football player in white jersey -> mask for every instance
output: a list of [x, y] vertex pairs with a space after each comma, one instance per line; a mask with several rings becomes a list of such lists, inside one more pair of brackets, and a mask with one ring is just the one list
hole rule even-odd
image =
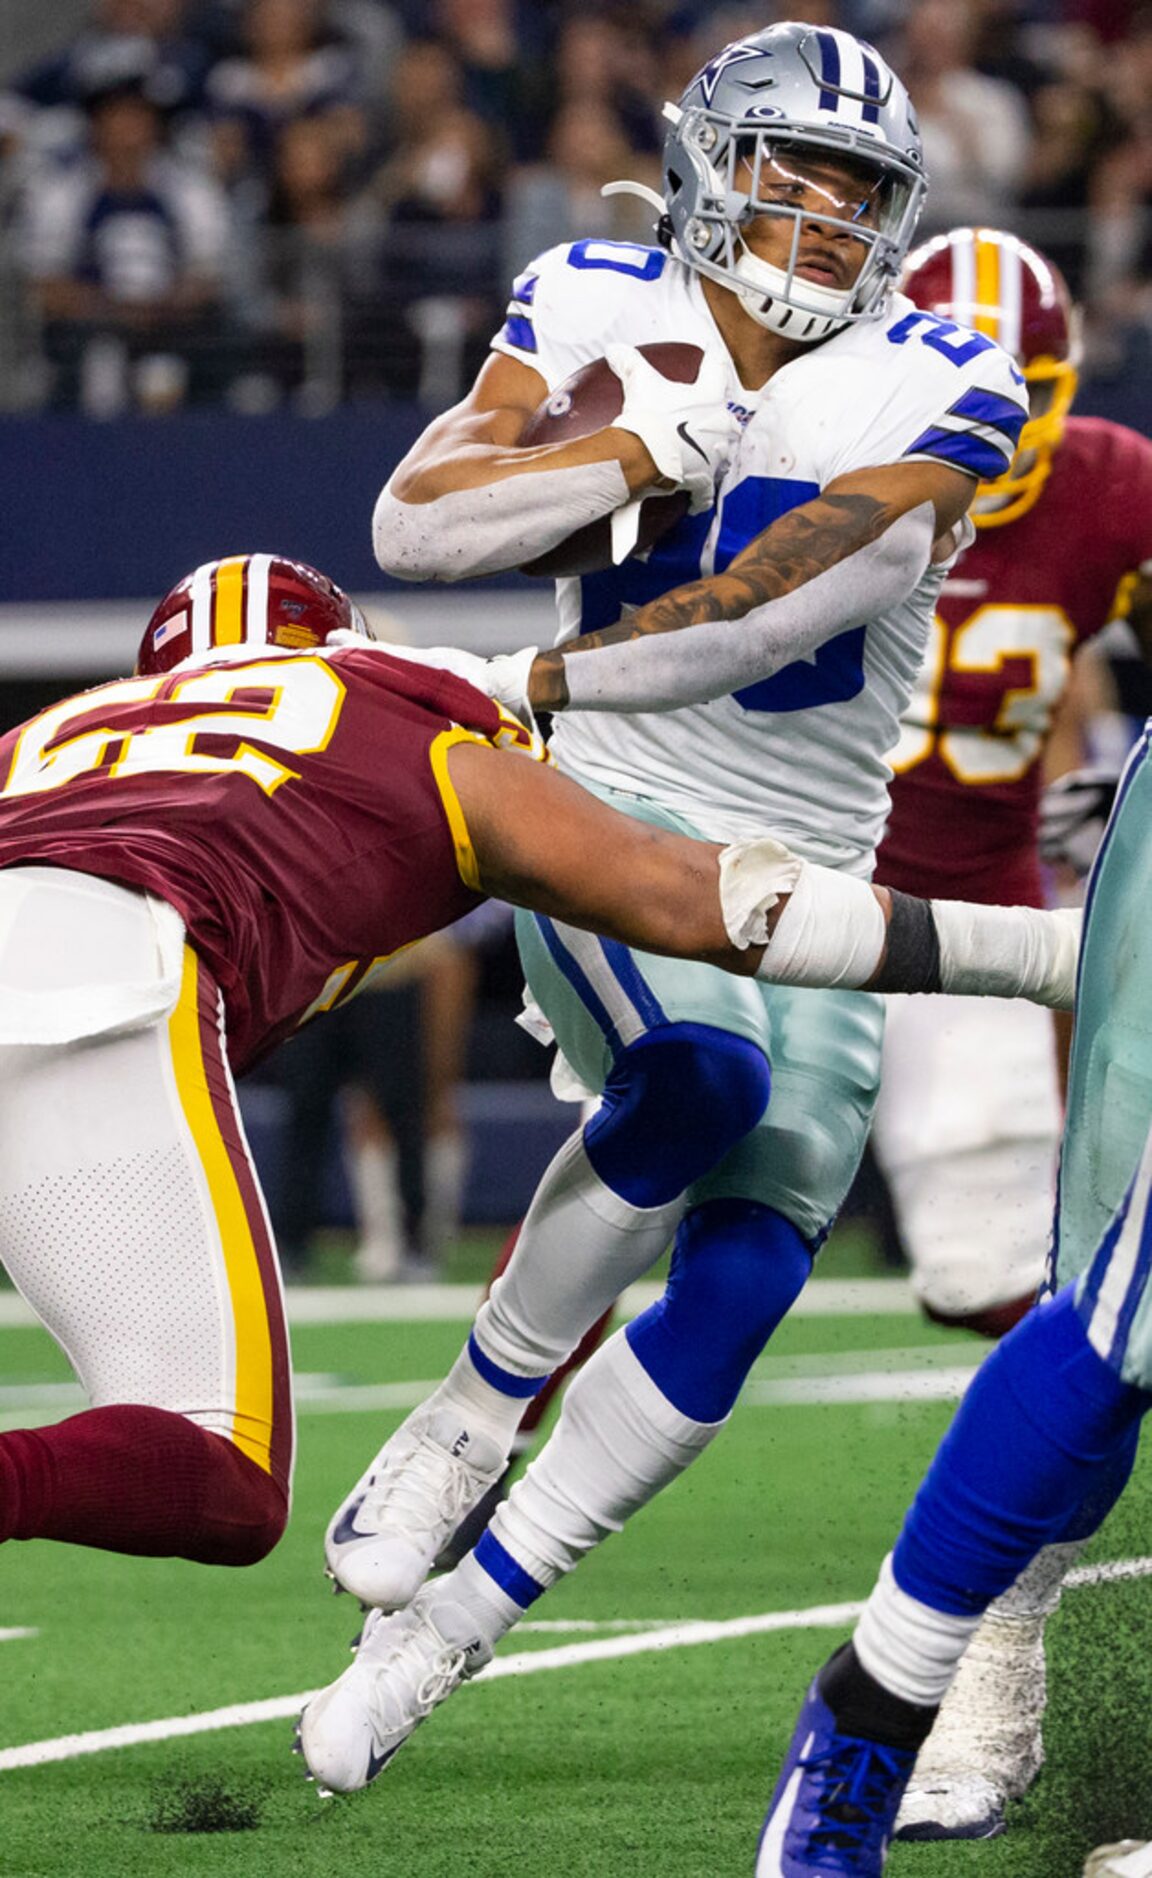
[[[562, 711], [554, 741], [561, 767], [633, 817], [730, 841], [771, 825], [799, 856], [831, 864], [847, 890], [868, 873], [886, 810], [887, 750], [922, 656], [937, 593], [977, 484], [1006, 468], [1027, 412], [1020, 373], [994, 342], [919, 310], [893, 292], [925, 189], [919, 137], [905, 89], [872, 49], [844, 33], [786, 23], [722, 49], [669, 110], [658, 246], [581, 241], [549, 251], [517, 281], [508, 318], [468, 399], [430, 426], [381, 494], [373, 521], [377, 556], [393, 574], [448, 580], [536, 560], [589, 520], [622, 510], [615, 537], [622, 550], [632, 498], [653, 488], [688, 487], [693, 511], [651, 551], [560, 587], [561, 649], [536, 662], [534, 702]], [[324, 1785], [362, 1787], [544, 1589], [692, 1461], [725, 1422], [749, 1367], [802, 1286], [859, 1162], [874, 1100], [882, 1022], [880, 1001], [857, 994], [752, 986], [705, 967], [674, 967], [543, 917], [518, 927], [529, 984], [575, 1074], [603, 1100], [545, 1173], [515, 1251], [444, 1385], [397, 1432], [335, 1514], [326, 1537], [327, 1565], [336, 1582], [374, 1607], [353, 1670], [307, 1708], [303, 1752]], [[420, 1589], [440, 1544], [501, 1471], [524, 1405], [607, 1305], [673, 1241], [673, 1268], [664, 1300], [609, 1341], [570, 1387], [556, 1432], [472, 1552], [447, 1578]], [[579, 442], [517, 449], [529, 415], [575, 368], [606, 353], [625, 387], [619, 419]], [[706, 356], [695, 386], [669, 385], [634, 349], [660, 339], [699, 343]]]

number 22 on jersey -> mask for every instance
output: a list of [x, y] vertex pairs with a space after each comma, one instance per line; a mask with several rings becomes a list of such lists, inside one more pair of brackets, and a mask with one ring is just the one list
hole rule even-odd
[[[331, 664], [319, 658], [276, 658], [197, 671], [185, 676], [118, 680], [49, 708], [23, 727], [1, 795], [25, 795], [58, 788], [87, 775], [117, 777], [159, 772], [241, 774], [268, 794], [299, 773], [264, 747], [290, 756], [323, 750], [334, 733], [346, 690]], [[130, 707], [158, 702], [174, 709], [166, 719], [134, 713]], [[214, 744], [209, 750], [197, 742], [208, 735]]]

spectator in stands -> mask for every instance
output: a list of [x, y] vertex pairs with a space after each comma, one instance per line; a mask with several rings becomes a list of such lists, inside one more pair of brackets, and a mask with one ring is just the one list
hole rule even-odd
[[115, 88], [135, 86], [166, 113], [198, 109], [208, 60], [207, 50], [186, 27], [187, 0], [96, 0], [90, 22], [66, 47], [22, 73], [0, 94], [0, 149], [27, 146], [33, 154], [82, 144], [86, 134], [85, 110], [92, 99]]
[[505, 222], [506, 260], [503, 275], [511, 279], [530, 259], [555, 243], [586, 236], [650, 243], [653, 238], [653, 211], [632, 195], [601, 197], [602, 185], [627, 175], [659, 189], [660, 165], [653, 156], [638, 156], [630, 147], [617, 114], [601, 102], [562, 105], [551, 126], [545, 164], [519, 167], [510, 177]]
[[1089, 290], [1099, 309], [1105, 309], [1121, 327], [1139, 322], [1152, 325], [1152, 300], [1147, 287], [1152, 248], [1152, 10], [1145, 8], [1138, 14], [1127, 41], [1100, 63], [1108, 100], [1120, 122], [1112, 146], [1097, 164], [1090, 183]]
[[660, 118], [660, 78], [651, 38], [626, 18], [580, 10], [566, 14], [556, 45], [554, 79], [556, 93], [554, 113], [568, 106], [587, 109], [599, 107], [610, 111], [618, 120], [630, 149], [643, 153], [658, 153], [663, 145], [663, 127]]
[[896, 67], [907, 84], [920, 118], [926, 169], [932, 181], [924, 212], [928, 230], [960, 224], [1011, 223], [1010, 211], [1028, 155], [1031, 129], [1024, 99], [1012, 84], [983, 75], [971, 62], [979, 15], [971, 0], [915, 0], [907, 14], [899, 44], [893, 48]]
[[355, 58], [348, 45], [328, 35], [321, 0], [249, 0], [243, 20], [244, 53], [221, 61], [209, 73], [205, 94], [214, 118], [214, 145], [219, 174], [230, 188], [250, 177], [266, 179], [271, 171], [277, 136], [286, 123], [303, 116], [323, 117], [333, 138], [349, 158], [362, 152], [368, 126], [360, 102]]
[[[389, 345], [390, 359], [380, 361], [386, 380], [395, 385], [395, 367], [401, 368], [401, 388], [433, 405], [451, 402], [485, 352], [503, 300], [500, 235], [505, 152], [495, 132], [464, 101], [464, 73], [449, 47], [433, 39], [412, 39], [396, 61], [390, 99], [391, 152], [369, 183], [369, 199], [385, 219], [375, 312], [377, 342]], [[413, 336], [415, 350], [405, 362], [396, 343], [401, 327]]]
[[86, 152], [77, 163], [43, 170], [30, 180], [22, 210], [18, 247], [44, 331], [46, 353], [56, 369], [54, 403], [80, 403], [95, 414], [111, 414], [132, 399], [154, 408], [181, 401], [188, 381], [190, 355], [199, 352], [218, 326], [229, 231], [228, 206], [212, 177], [166, 153], [163, 115], [139, 88], [108, 92], [91, 104]]
[[267, 215], [245, 244], [249, 284], [243, 298], [245, 322], [256, 338], [244, 371], [233, 383], [230, 401], [246, 409], [268, 409], [293, 392], [304, 409], [314, 413], [338, 402], [344, 387], [343, 353], [349, 307], [379, 239], [379, 219], [367, 202], [351, 193], [349, 158], [327, 115], [293, 118], [281, 128], [276, 139]]
[[518, 160], [532, 160], [541, 156], [547, 129], [549, 77], [552, 35], [546, 10], [526, 0], [436, 0], [430, 11], [437, 35], [450, 46], [462, 73], [464, 102], [507, 140], [512, 155]]

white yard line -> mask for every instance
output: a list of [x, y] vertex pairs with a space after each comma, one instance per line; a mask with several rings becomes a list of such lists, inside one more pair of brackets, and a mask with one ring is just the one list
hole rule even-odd
[[[741, 1396], [746, 1406], [933, 1402], [959, 1399], [973, 1376], [978, 1363], [958, 1364], [951, 1345], [930, 1345], [888, 1350], [858, 1350], [829, 1354], [761, 1358]], [[295, 1402], [300, 1415], [406, 1411], [423, 1402], [438, 1384], [431, 1378], [385, 1383], [352, 1383], [333, 1373], [299, 1371], [294, 1378]], [[42, 1423], [83, 1408], [86, 1400], [77, 1383], [64, 1382], [0, 1384], [0, 1430]]]
[[40, 1634], [38, 1627], [8, 1627], [0, 1629], [0, 1642], [32, 1638]]
[[1152, 1576], [1152, 1557], [1137, 1557], [1130, 1559], [1104, 1562], [1075, 1568], [1067, 1574], [1064, 1582], [1066, 1588], [1076, 1588], [1080, 1586], [1127, 1581]]
[[[477, 1683], [532, 1674], [666, 1649], [727, 1641], [755, 1634], [850, 1624], [863, 1608], [860, 1603], [844, 1603], [715, 1622], [686, 1622], [662, 1627], [644, 1634], [606, 1637], [498, 1658], [476, 1678]], [[31, 1767], [105, 1751], [294, 1717], [316, 1691], [304, 1691], [293, 1695], [228, 1706], [201, 1713], [74, 1734], [0, 1750], [0, 1771]]]
[[[522, 1631], [630, 1630], [633, 1634], [603, 1636], [587, 1641], [499, 1657], [475, 1679], [481, 1683], [695, 1645], [721, 1643], [753, 1635], [848, 1625], [862, 1612], [863, 1602], [848, 1602], [720, 1621], [689, 1621], [668, 1625], [649, 1620], [566, 1620], [526, 1622]], [[106, 1751], [294, 1717], [316, 1691], [223, 1707], [201, 1713], [72, 1734], [0, 1750], [0, 1771], [38, 1766]], [[1139, 1557], [1076, 1568], [1065, 1580], [1069, 1588], [1152, 1577], [1152, 1557]], [[33, 1630], [0, 1631], [0, 1638], [37, 1635]]]
[[[328, 1325], [357, 1322], [468, 1321], [473, 1315], [481, 1294], [477, 1285], [290, 1286], [285, 1290], [289, 1323]], [[904, 1278], [880, 1278], [845, 1281], [815, 1278], [807, 1286], [791, 1309], [791, 1317], [858, 1315], [915, 1315], [919, 1309]], [[0, 1292], [0, 1329], [30, 1326], [38, 1320], [15, 1292]], [[631, 1287], [622, 1300], [623, 1314], [634, 1315], [662, 1295], [663, 1286], [655, 1282]]]

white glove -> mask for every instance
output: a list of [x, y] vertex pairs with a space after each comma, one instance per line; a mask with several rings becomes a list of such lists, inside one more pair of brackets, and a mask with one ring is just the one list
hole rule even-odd
[[716, 483], [731, 458], [741, 425], [728, 406], [728, 369], [721, 355], [705, 353], [695, 382], [688, 384], [668, 379], [658, 372], [634, 346], [610, 345], [604, 355], [609, 366], [622, 382], [623, 407], [613, 426], [631, 431], [642, 440], [662, 476], [689, 491], [691, 513], [697, 513], [713, 504]]
[[382, 641], [366, 641], [362, 636], [341, 629], [329, 635], [327, 645], [374, 649], [390, 656], [436, 669], [449, 671], [509, 710], [535, 731], [537, 727], [528, 696], [529, 674], [538, 649], [532, 645], [515, 653], [485, 658], [457, 647], [417, 647]]
[[1089, 873], [1114, 803], [1119, 777], [1114, 771], [1101, 767], [1086, 767], [1066, 774], [1046, 786], [1041, 799], [1039, 821], [1039, 848], [1042, 858], [1051, 863], [1065, 863], [1082, 877]]

